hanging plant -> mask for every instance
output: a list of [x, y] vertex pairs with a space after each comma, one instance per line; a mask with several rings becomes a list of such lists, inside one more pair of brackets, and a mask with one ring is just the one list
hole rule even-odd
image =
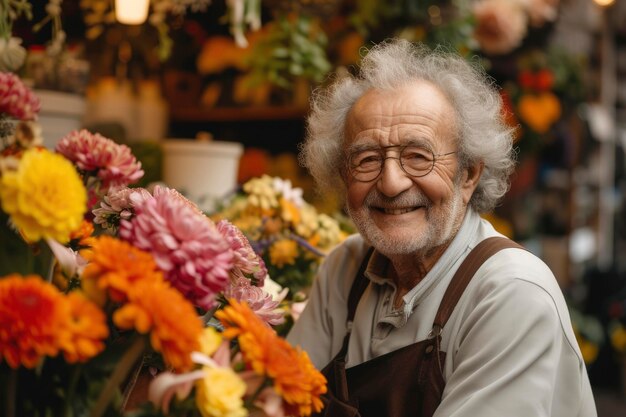
[[250, 62], [253, 83], [258, 85], [266, 82], [285, 89], [291, 88], [296, 80], [302, 79], [317, 83], [321, 82], [331, 69], [331, 65], [326, 54], [327, 38], [317, 21], [307, 16], [294, 14], [278, 16], [270, 25], [266, 37], [255, 45]]

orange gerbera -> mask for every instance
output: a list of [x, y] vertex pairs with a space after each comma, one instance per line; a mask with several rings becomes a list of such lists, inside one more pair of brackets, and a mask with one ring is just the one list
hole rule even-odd
[[164, 281], [155, 282], [139, 281], [128, 294], [128, 302], [114, 313], [113, 318], [114, 323], [122, 329], [135, 329], [140, 333], [150, 333], [151, 346], [157, 351], [161, 352], [166, 363], [180, 372], [192, 368], [191, 353], [199, 350], [203, 325], [192, 304], [179, 292]]
[[54, 356], [58, 354], [61, 342], [64, 336], [64, 323], [68, 316], [69, 307], [63, 295], [51, 284], [44, 281], [41, 277], [34, 275], [23, 276], [16, 274], [12, 274], [0, 279], [0, 361], [5, 360], [9, 366], [15, 369], [21, 365], [27, 368], [34, 368], [42, 356]]
[[83, 254], [89, 263], [86, 267], [82, 276], [86, 290], [93, 298], [98, 299], [97, 295], [92, 293], [92, 283], [97, 289], [108, 291], [109, 297], [116, 302], [123, 302], [127, 300], [130, 289], [140, 281], [159, 282], [164, 280], [162, 274], [158, 269], [152, 255], [135, 247], [124, 241], [108, 236], [101, 236], [94, 240], [92, 249]]
[[67, 330], [66, 339], [62, 345], [62, 348], [66, 361], [70, 363], [85, 362], [99, 353], [105, 348], [104, 341], [109, 333], [104, 312], [96, 305], [88, 300], [81, 294], [74, 292], [67, 296], [70, 316], [66, 323]]
[[285, 402], [285, 410], [287, 415], [308, 416], [314, 411], [318, 412], [324, 407], [319, 396], [326, 392], [326, 379], [320, 372], [315, 369], [306, 353], [300, 350], [295, 349], [285, 340], [281, 338], [259, 318], [253, 312], [245, 302], [241, 303], [231, 298], [228, 306], [216, 313], [216, 317], [221, 321], [225, 328], [224, 337], [231, 339], [237, 337], [242, 352], [245, 360], [258, 374], [265, 375], [273, 380], [275, 389], [282, 397]]

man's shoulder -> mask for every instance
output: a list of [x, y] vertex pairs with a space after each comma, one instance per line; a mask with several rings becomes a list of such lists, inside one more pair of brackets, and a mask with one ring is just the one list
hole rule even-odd
[[327, 262], [341, 262], [350, 259], [362, 259], [369, 247], [360, 234], [356, 233], [349, 236], [342, 242], [335, 247], [327, 256], [325, 260]]

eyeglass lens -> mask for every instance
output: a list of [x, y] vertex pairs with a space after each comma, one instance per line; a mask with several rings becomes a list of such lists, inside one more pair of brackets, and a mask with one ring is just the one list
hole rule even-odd
[[373, 180], [378, 177], [382, 170], [385, 159], [398, 159], [401, 167], [410, 176], [417, 177], [427, 175], [432, 169], [434, 165], [434, 153], [430, 150], [419, 146], [409, 145], [400, 148], [398, 157], [390, 156], [386, 156], [386, 153], [389, 148], [373, 148], [356, 151], [350, 155], [349, 160], [351, 174], [356, 180], [365, 182]]

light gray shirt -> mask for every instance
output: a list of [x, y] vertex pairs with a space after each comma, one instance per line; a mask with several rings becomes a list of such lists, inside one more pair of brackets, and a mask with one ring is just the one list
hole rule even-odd
[[[459, 301], [442, 333], [442, 350], [447, 353], [444, 368], [446, 387], [435, 417], [596, 417], [597, 413], [585, 366], [573, 332], [566, 304], [554, 275], [540, 259], [525, 250], [504, 248], [480, 267]], [[363, 295], [357, 308], [347, 355], [347, 368], [427, 338], [432, 326], [435, 315], [450, 280], [465, 257], [484, 238], [499, 235], [488, 222], [469, 210], [459, 231], [446, 251], [424, 278], [403, 297], [404, 306], [394, 310], [393, 302], [396, 286], [385, 276], [389, 260], [375, 251], [365, 273], [371, 282]], [[288, 336], [289, 341], [307, 351], [316, 367], [323, 368], [339, 350], [346, 332], [347, 300], [354, 277], [367, 250], [367, 245], [359, 235], [353, 235], [334, 250], [321, 265], [306, 308]]]

